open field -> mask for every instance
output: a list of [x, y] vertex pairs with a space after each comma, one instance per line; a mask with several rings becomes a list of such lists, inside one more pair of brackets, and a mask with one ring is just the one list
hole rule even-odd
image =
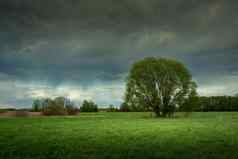
[[53, 158], [62, 159], [76, 158], [80, 159], [85, 158], [89, 159], [100, 158], [114, 159], [123, 158], [163, 158], [212, 159], [238, 159], [238, 113], [193, 113], [190, 118], [179, 117], [171, 119], [161, 119], [151, 118], [149, 113], [83, 113], [78, 116], [72, 117], [42, 117], [20, 118], [0, 118], [0, 159], [49, 159]]

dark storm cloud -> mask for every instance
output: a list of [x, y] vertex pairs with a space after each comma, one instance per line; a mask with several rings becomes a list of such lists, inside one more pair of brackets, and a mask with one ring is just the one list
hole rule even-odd
[[[237, 34], [236, 28], [237, 26], [237, 2], [232, 0], [228, 1], [224, 0], [199, 0], [175, 0], [171, 1], [159, 0], [124, 0], [120, 1], [104, 0], [99, 1], [89, 0], [80, 1], [70, 0], [43, 0], [39, 1], [29, 0], [24, 0], [20, 1], [14, 0], [10, 0], [0, 2], [1, 8], [2, 28], [15, 33], [14, 35], [20, 35], [19, 40], [23, 38], [29, 38], [29, 40], [42, 38], [53, 39], [62, 38], [62, 36], [70, 38], [74, 35], [79, 35], [84, 37], [90, 36], [88, 32], [92, 32], [103, 31], [110, 32], [118, 38], [133, 32], [140, 32], [144, 30], [153, 31], [164, 31], [175, 32], [186, 36], [186, 38], [205, 36], [211, 36], [215, 33], [219, 33], [232, 39], [236, 37], [234, 34], [230, 35], [232, 29]], [[225, 28], [228, 32], [224, 33]], [[18, 39], [14, 38], [15, 42]]]
[[[234, 83], [238, 68], [237, 62], [238, 58], [238, 2], [234, 0], [141, 0], [102, 0], [98, 1], [92, 0], [5, 0], [0, 2], [0, 76], [0, 84], [10, 80], [14, 82], [24, 82], [45, 83], [50, 87], [59, 87], [63, 85], [69, 85], [85, 87], [90, 87], [93, 83], [99, 87], [109, 85], [113, 82], [122, 84], [130, 66], [134, 61], [142, 58], [148, 56], [166, 57], [175, 58], [187, 64], [192, 73], [199, 84], [204, 87], [209, 84], [220, 85], [220, 83], [212, 82], [215, 76], [223, 83], [231, 81]], [[29, 93], [28, 86], [21, 88], [15, 87], [8, 91], [25, 89]], [[17, 100], [19, 102], [27, 98], [27, 92], [25, 96]], [[0, 92], [1, 98], [7, 99]], [[230, 77], [223, 80], [222, 76]], [[87, 90], [89, 93], [95, 90]]]

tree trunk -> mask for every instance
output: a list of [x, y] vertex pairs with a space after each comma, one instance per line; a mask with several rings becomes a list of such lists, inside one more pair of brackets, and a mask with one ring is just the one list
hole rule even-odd
[[154, 111], [156, 115], [156, 117], [160, 117], [161, 116], [160, 111], [160, 110], [159, 106], [155, 106], [154, 109]]

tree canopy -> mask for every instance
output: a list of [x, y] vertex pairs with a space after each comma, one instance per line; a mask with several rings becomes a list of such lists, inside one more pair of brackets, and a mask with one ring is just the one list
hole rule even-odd
[[36, 112], [43, 112], [43, 114], [48, 115], [75, 115], [78, 113], [78, 109], [71, 100], [64, 97], [57, 97], [54, 99], [49, 98], [35, 99], [33, 102], [32, 106], [32, 110]]
[[175, 108], [181, 106], [192, 96], [196, 95], [196, 84], [192, 81], [192, 77], [190, 73], [186, 67], [181, 63], [175, 60], [162, 58], [158, 58], [150, 57], [137, 62], [133, 65], [129, 73], [127, 81], [127, 86], [126, 90], [125, 99], [126, 104], [132, 107], [142, 107], [153, 110], [157, 116], [171, 116], [175, 110]]
[[80, 106], [80, 111], [83, 112], [98, 112], [98, 108], [97, 104], [96, 104], [92, 101], [90, 101], [84, 100], [81, 107]]

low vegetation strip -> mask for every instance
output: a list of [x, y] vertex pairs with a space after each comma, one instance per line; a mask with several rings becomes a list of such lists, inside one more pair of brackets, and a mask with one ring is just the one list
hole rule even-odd
[[37, 112], [23, 111], [8, 111], [0, 113], [0, 117], [28, 117], [39, 116], [43, 116], [43, 113], [41, 112]]
[[[175, 114], [176, 117], [171, 119], [165, 118], [157, 118], [151, 117], [151, 112], [143, 113], [124, 113], [118, 112], [110, 113], [82, 113], [78, 116], [72, 116], [69, 118], [65, 116], [58, 117], [12, 118], [0, 118], [0, 159], [50, 159], [54, 158], [61, 159], [83, 158], [92, 159], [104, 159], [134, 158], [138, 159], [143, 158], [165, 158], [169, 159], [176, 158], [199, 159], [201, 158], [206, 159], [210, 158], [221, 159], [237, 159], [238, 153], [238, 113], [228, 112], [198, 113], [194, 113], [189, 117], [185, 118], [182, 113]], [[91, 116], [89, 118], [84, 116]], [[98, 116], [104, 116], [103, 118]]]

